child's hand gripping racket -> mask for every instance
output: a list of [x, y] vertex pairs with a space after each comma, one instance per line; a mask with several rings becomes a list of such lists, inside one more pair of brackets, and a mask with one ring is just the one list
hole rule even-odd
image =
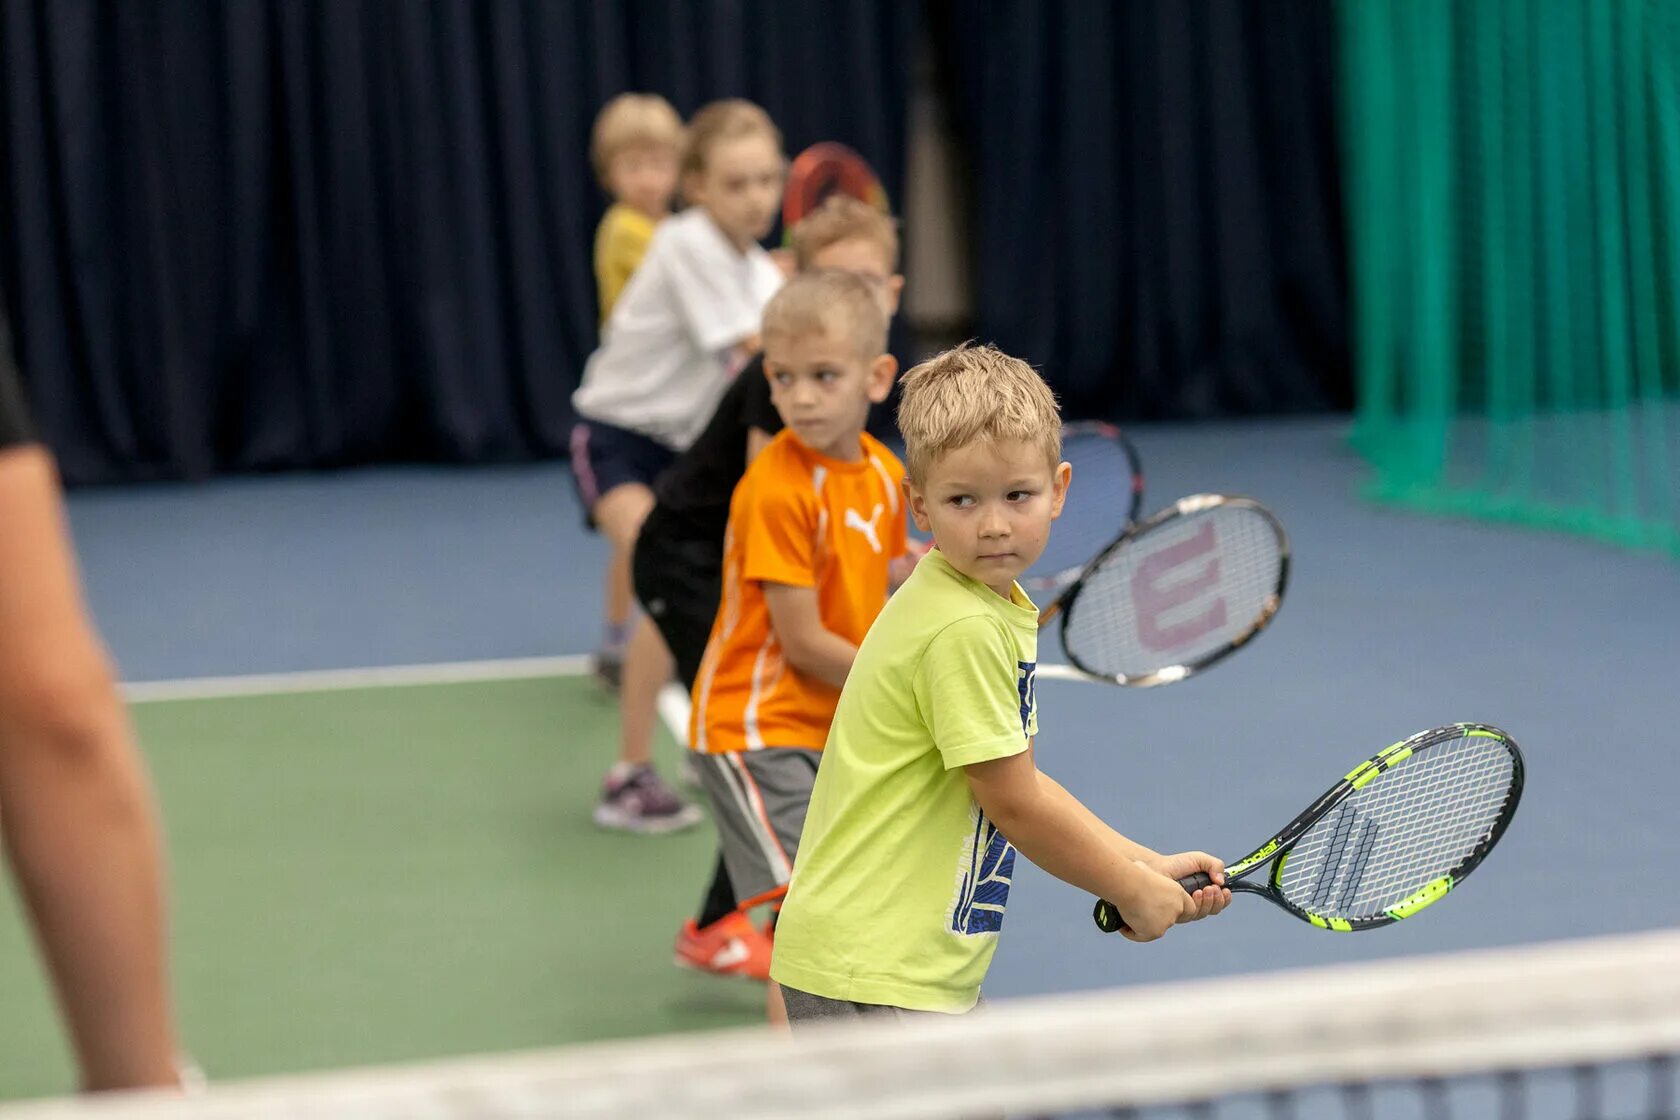
[[[1498, 728], [1480, 724], [1454, 724], [1425, 731], [1392, 745], [1356, 767], [1264, 844], [1227, 868], [1226, 884], [1232, 891], [1260, 894], [1292, 915], [1319, 928], [1338, 931], [1364, 931], [1409, 918], [1445, 896], [1480, 864], [1503, 834], [1518, 807], [1524, 780], [1524, 761], [1515, 741]], [[1119, 932], [1126, 923], [1111, 902], [1098, 900], [1092, 917], [1104, 932]], [[1188, 893], [1208, 884], [1208, 876], [1200, 873], [1178, 880]], [[1269, 865], [1269, 874], [1255, 880], [1247, 877]]]

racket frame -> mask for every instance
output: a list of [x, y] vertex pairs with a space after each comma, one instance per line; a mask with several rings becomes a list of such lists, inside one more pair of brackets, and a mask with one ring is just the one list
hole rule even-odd
[[[1062, 640], [1063, 652], [1080, 678], [1131, 687], [1148, 687], [1181, 681], [1214, 665], [1228, 657], [1269, 626], [1280, 608], [1288, 587], [1291, 564], [1291, 545], [1286, 530], [1276, 515], [1257, 500], [1245, 496], [1202, 493], [1185, 496], [1139, 523], [1129, 524], [1120, 535], [1082, 568], [1077, 578], [1040, 614], [1040, 628], [1058, 617], [1063, 617]], [[1223, 506], [1246, 508], [1260, 514], [1269, 524], [1277, 538], [1280, 557], [1277, 584], [1253, 622], [1225, 646], [1189, 663], [1166, 666], [1141, 674], [1107, 674], [1094, 671], [1069, 647], [1066, 634], [1080, 595], [1092, 574], [1104, 566], [1109, 558], [1138, 539], [1170, 522]]]
[[804, 183], [820, 168], [836, 165], [851, 167], [867, 175], [869, 197], [861, 197], [849, 191], [840, 192], [876, 207], [890, 215], [890, 204], [879, 176], [865, 158], [849, 146], [838, 141], [818, 141], [803, 149], [789, 162], [781, 210], [784, 245], [790, 246], [792, 229], [810, 210], [804, 206]]
[[[1136, 524], [1142, 512], [1145, 481], [1140, 453], [1121, 428], [1105, 421], [1073, 421], [1063, 425], [1062, 438], [1064, 448], [1070, 439], [1093, 434], [1116, 443], [1127, 463], [1128, 483], [1128, 506], [1122, 530]], [[1058, 593], [1079, 578], [1088, 567], [1089, 563], [1082, 563], [1045, 575], [1020, 579], [1024, 590]]]
[[[1518, 806], [1524, 786], [1524, 759], [1516, 742], [1506, 732], [1490, 724], [1460, 723], [1428, 729], [1395, 743], [1362, 762], [1257, 849], [1226, 867], [1226, 886], [1234, 892], [1257, 893], [1295, 917], [1319, 929], [1337, 932], [1355, 932], [1379, 928], [1409, 918], [1441, 899], [1477, 868], [1503, 835]], [[1449, 871], [1426, 884], [1378, 916], [1356, 919], [1324, 917], [1288, 900], [1282, 892], [1282, 875], [1290, 853], [1313, 826], [1358, 790], [1395, 767], [1441, 743], [1467, 737], [1497, 738], [1511, 754], [1513, 770], [1509, 794], [1488, 834]], [[1118, 932], [1124, 924], [1117, 908], [1105, 900], [1097, 900], [1092, 919], [1103, 932]], [[1268, 864], [1272, 870], [1260, 881], [1246, 878]], [[1188, 891], [1196, 887], [1181, 879]]]

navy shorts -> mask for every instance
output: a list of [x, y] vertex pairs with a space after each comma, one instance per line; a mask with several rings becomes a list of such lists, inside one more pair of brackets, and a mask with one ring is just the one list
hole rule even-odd
[[636, 483], [652, 488], [657, 477], [672, 465], [678, 453], [646, 435], [593, 420], [579, 420], [573, 428], [570, 440], [571, 468], [587, 524], [594, 527], [593, 510], [602, 497], [621, 485]]

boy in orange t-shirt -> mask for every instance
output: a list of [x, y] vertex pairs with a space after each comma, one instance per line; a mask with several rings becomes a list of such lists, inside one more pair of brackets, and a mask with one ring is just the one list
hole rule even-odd
[[[750, 898], [786, 885], [829, 724], [858, 645], [885, 603], [893, 578], [908, 575], [902, 463], [864, 430], [870, 405], [887, 399], [897, 364], [884, 350], [888, 319], [881, 294], [869, 280], [847, 272], [814, 272], [795, 277], [768, 305], [763, 318], [764, 363], [774, 402], [786, 425], [744, 473], [731, 501], [720, 606], [694, 688], [690, 740], [704, 788], [712, 801], [725, 864], [738, 898]], [[780, 1005], [771, 985], [771, 1017], [779, 1019]]]

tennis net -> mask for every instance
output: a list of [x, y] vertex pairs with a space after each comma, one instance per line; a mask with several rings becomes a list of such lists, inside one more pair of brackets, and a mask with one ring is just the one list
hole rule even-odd
[[1643, 1120], [1680, 1117], [1680, 932], [1596, 939], [1000, 1003], [977, 1016], [806, 1032], [794, 1038], [747, 1029], [416, 1066], [218, 1085], [196, 1098], [41, 1102], [0, 1109], [3, 1120], [268, 1120], [280, 1117], [526, 1118], [555, 1117], [903, 1118], [1098, 1116], [1224, 1120], [1462, 1118], [1477, 1120]]

